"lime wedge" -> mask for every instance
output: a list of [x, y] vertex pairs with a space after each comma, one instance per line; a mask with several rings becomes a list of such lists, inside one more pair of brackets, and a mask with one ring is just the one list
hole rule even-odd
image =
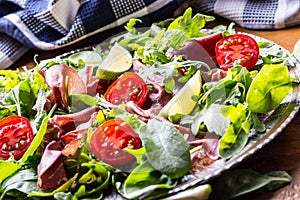
[[115, 43], [110, 50], [108, 54], [100, 65], [97, 70], [96, 77], [100, 79], [111, 80], [115, 80], [118, 76], [124, 72], [129, 70], [131, 68], [132, 64], [132, 57], [129, 51], [121, 46], [117, 43]]
[[163, 108], [158, 115], [166, 117], [172, 116], [176, 114], [186, 115], [192, 112], [196, 104], [196, 101], [195, 101], [191, 98], [195, 95], [199, 95], [201, 91], [202, 83], [202, 81], [200, 71], [197, 71], [187, 82], [179, 91]]
[[74, 63], [78, 64], [79, 59], [83, 61], [86, 64], [84, 65], [93, 66], [99, 66], [102, 61], [102, 58], [99, 53], [98, 53], [94, 51], [81, 51], [76, 53], [75, 53], [69, 56], [68, 59]]
[[298, 40], [295, 45], [293, 51], [294, 56], [299, 60], [300, 60], [300, 40]]
[[202, 184], [204, 185], [200, 185], [193, 188], [188, 189], [182, 192], [180, 192], [172, 196], [165, 198], [161, 199], [164, 200], [201, 200], [205, 200], [209, 199], [209, 195], [211, 194], [212, 190], [211, 186], [208, 184]]

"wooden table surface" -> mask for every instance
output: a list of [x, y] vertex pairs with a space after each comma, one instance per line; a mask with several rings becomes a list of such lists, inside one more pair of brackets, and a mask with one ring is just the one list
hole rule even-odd
[[[240, 199], [249, 199], [264, 200], [268, 199], [275, 200], [285, 200], [300, 199], [300, 114], [299, 112], [292, 121], [277, 137], [248, 159], [237, 167], [240, 168], [250, 168], [262, 173], [263, 173], [275, 170], [285, 170], [293, 177], [293, 181], [288, 185], [282, 188], [272, 192], [255, 192]], [[295, 44], [300, 37], [300, 26], [282, 30], [248, 30], [236, 26], [236, 30], [251, 33], [273, 41], [290, 51], [292, 51]], [[31, 50], [19, 59], [11, 68], [15, 68], [25, 66], [33, 67], [35, 65], [33, 61], [34, 55], [38, 54], [38, 60], [42, 60], [47, 58], [51, 58], [64, 52], [65, 52], [82, 47], [97, 44], [103, 39], [101, 35], [97, 35], [89, 38], [72, 46], [53, 51], [45, 51]], [[217, 19], [214, 23], [219, 24], [219, 23], [228, 24], [227, 20]]]

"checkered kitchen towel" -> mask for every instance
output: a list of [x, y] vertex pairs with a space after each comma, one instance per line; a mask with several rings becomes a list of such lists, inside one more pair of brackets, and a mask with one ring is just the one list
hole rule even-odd
[[172, 16], [172, 12], [184, 1], [185, 5], [194, 7], [194, 11], [198, 11], [203, 13], [220, 15], [233, 21], [244, 27], [251, 28], [264, 28], [262, 29], [282, 28], [298, 24], [300, 17], [300, 0], [0, 0], [0, 69], [6, 69], [31, 48], [46, 50], [54, 49], [71, 44], [92, 35], [121, 25], [125, 23], [131, 18], [137, 18], [145, 16], [149, 16], [156, 12], [155, 17], [150, 16], [150, 20], [155, 21], [161, 18]]
[[104, 31], [121, 25], [125, 23], [131, 18], [139, 18], [145, 16], [152, 15], [162, 17], [173, 16], [165, 12], [171, 12], [175, 10], [183, 0], [0, 0], [0, 69], [6, 69], [31, 48], [45, 50], [49, 50], [68, 45], [85, 38], [90, 35]]
[[200, 12], [205, 14], [216, 15], [223, 17], [235, 22], [239, 25], [246, 28], [253, 29], [279, 29], [288, 27], [298, 25], [300, 24], [300, 0], [188, 0], [190, 5], [196, 10]]

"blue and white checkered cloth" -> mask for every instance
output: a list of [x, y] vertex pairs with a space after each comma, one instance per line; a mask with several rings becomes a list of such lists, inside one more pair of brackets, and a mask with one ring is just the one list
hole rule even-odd
[[[270, 0], [266, 1], [246, 0], [0, 0], [0, 69], [5, 69], [10, 66], [30, 49], [51, 50], [72, 44], [87, 37], [119, 26], [125, 23], [131, 18], [137, 18], [149, 16], [151, 21], [162, 20], [157, 17], [163, 18], [172, 16], [174, 11], [179, 8], [182, 2], [186, 3], [182, 5], [194, 7], [194, 12], [200, 12], [206, 14], [219, 15], [237, 23], [242, 27], [260, 29], [276, 29], [299, 24], [300, 18], [300, 0]], [[156, 17], [151, 16], [154, 12]]]
[[51, 50], [72, 44], [87, 37], [106, 30], [122, 25], [132, 18], [138, 18], [150, 15], [156, 12], [162, 11], [158, 16], [173, 16], [164, 12], [163, 8], [173, 12], [178, 7], [182, 0], [0, 0], [0, 69], [6, 69], [31, 48], [45, 50]]
[[213, 15], [217, 15], [228, 19], [235, 22], [242, 27], [253, 29], [280, 29], [293, 26], [300, 24], [300, 0], [188, 0], [194, 9], [202, 13]]

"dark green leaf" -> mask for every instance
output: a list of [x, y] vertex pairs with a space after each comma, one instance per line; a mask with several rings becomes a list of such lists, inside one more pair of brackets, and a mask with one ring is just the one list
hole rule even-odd
[[191, 162], [189, 151], [189, 146], [179, 131], [171, 125], [167, 125], [164, 123], [155, 119], [152, 119], [147, 122], [146, 130], [141, 132], [140, 135], [144, 146], [146, 150], [146, 156], [151, 165], [157, 170], [166, 175], [172, 178], [178, 178], [186, 174], [190, 168]]
[[37, 183], [37, 172], [31, 169], [24, 169], [26, 170], [21, 170], [17, 173], [5, 180], [2, 184], [2, 188], [4, 191], [2, 194], [0, 199], [2, 199], [5, 197], [6, 193], [16, 190], [26, 194], [28, 194], [34, 191], [42, 191], [38, 188]]
[[[225, 200], [240, 196], [263, 188], [270, 189], [276, 189], [287, 184], [291, 182], [291, 178], [286, 172], [282, 171], [271, 172], [264, 175], [252, 170], [248, 169], [240, 169], [236, 170], [232, 170], [224, 174], [211, 183], [212, 188], [212, 192], [209, 198], [213, 200], [218, 200], [220, 199]], [[272, 187], [274, 185], [277, 187]]]
[[125, 181], [124, 185], [120, 189], [121, 193], [127, 198], [132, 199], [137, 198], [145, 194], [149, 194], [153, 192], [158, 189], [165, 189], [166, 191], [170, 189], [175, 186], [176, 182], [172, 180], [155, 169], [152, 166], [148, 161], [146, 161], [141, 164], [133, 170]]

